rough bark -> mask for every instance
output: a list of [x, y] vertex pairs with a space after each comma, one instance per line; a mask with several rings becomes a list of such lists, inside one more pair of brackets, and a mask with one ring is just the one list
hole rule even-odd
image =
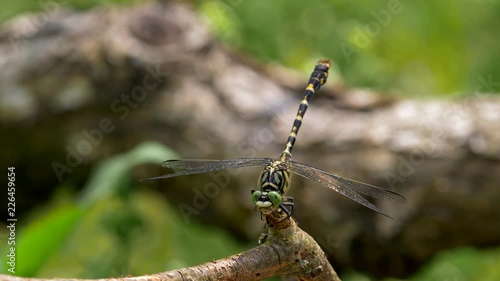
[[[283, 148], [306, 78], [275, 67], [263, 67], [228, 50], [213, 39], [202, 21], [190, 9], [176, 5], [157, 3], [130, 8], [103, 8], [82, 12], [74, 12], [60, 9], [35, 25], [30, 17], [20, 17], [4, 25], [0, 35], [0, 118], [5, 137], [0, 139], [0, 145], [5, 148], [2, 165], [16, 165], [24, 176], [18, 184], [32, 188], [29, 193], [36, 200], [49, 197], [48, 191], [62, 181], [84, 182], [92, 164], [115, 153], [126, 150], [145, 140], [158, 140], [173, 148], [184, 158], [207, 158], [218, 159], [278, 155]], [[377, 275], [385, 274], [404, 275], [441, 249], [464, 245], [487, 246], [500, 244], [499, 176], [500, 172], [500, 99], [494, 96], [474, 95], [465, 99], [447, 100], [398, 99], [359, 89], [344, 89], [331, 81], [314, 97], [297, 139], [294, 159], [345, 176], [398, 191], [409, 199], [405, 206], [376, 202], [397, 220], [392, 221], [372, 213], [333, 192], [295, 178], [291, 190], [296, 202], [295, 218], [320, 244], [339, 266], [349, 264]], [[258, 175], [256, 171], [231, 176], [230, 187], [196, 218], [202, 222], [223, 224], [241, 238], [253, 238], [259, 232], [251, 227], [256, 221], [248, 193]], [[53, 162], [68, 164], [68, 147], [74, 149], [87, 133], [101, 129], [101, 123], [107, 117], [115, 127], [70, 171], [58, 176], [53, 169]], [[165, 192], [173, 205], [192, 201], [191, 185], [202, 187], [211, 177], [198, 176], [171, 180]], [[493, 77], [480, 77], [477, 88], [497, 91]], [[164, 172], [143, 169], [135, 172], [137, 178], [156, 176]], [[37, 202], [19, 199], [24, 210]]]

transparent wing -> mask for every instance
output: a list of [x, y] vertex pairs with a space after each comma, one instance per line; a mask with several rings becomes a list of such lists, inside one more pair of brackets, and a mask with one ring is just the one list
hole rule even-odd
[[162, 167], [168, 168], [174, 171], [173, 173], [167, 174], [161, 176], [144, 179], [142, 180], [152, 180], [168, 178], [179, 176], [203, 173], [245, 167], [262, 166], [271, 161], [271, 158], [236, 158], [238, 159], [218, 160], [185, 159], [183, 160], [168, 160], [162, 163]]
[[371, 185], [348, 179], [326, 172], [305, 164], [292, 161], [290, 167], [291, 171], [303, 177], [323, 185], [349, 198], [354, 201], [367, 207], [385, 216], [390, 217], [384, 213], [376, 206], [368, 201], [360, 195], [358, 193], [364, 194], [374, 198], [384, 199], [401, 203], [406, 202], [406, 199], [398, 193]]

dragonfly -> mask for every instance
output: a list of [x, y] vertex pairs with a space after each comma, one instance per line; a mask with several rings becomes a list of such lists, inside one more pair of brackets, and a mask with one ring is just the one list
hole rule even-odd
[[294, 145], [306, 111], [313, 96], [326, 82], [332, 61], [323, 59], [318, 61], [310, 77], [298, 109], [291, 131], [288, 136], [285, 148], [279, 158], [241, 158], [222, 160], [185, 159], [179, 160], [168, 160], [162, 163], [162, 167], [168, 168], [174, 172], [165, 175], [149, 178], [144, 180], [153, 180], [232, 169], [246, 167], [265, 167], [257, 182], [258, 190], [251, 189], [251, 199], [253, 203], [264, 215], [268, 215], [275, 211], [284, 212], [287, 218], [292, 215], [294, 205], [293, 198], [286, 195], [290, 185], [292, 173], [329, 188], [354, 201], [374, 211], [392, 219], [375, 205], [366, 199], [361, 194], [378, 199], [383, 199], [399, 203], [405, 203], [406, 199], [401, 195], [393, 191], [339, 176], [303, 163], [292, 161], [292, 149]]

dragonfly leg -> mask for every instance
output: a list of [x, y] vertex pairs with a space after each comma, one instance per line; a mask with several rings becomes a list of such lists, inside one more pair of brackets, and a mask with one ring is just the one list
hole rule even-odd
[[263, 244], [266, 240], [268, 236], [268, 234], [266, 233], [262, 233], [259, 238], [258, 241], [259, 244]]
[[293, 212], [294, 206], [294, 201], [293, 197], [284, 197], [284, 202], [281, 204], [285, 206], [290, 206], [290, 210], [289, 211], [290, 215], [289, 215], [290, 217]]
[[[293, 198], [291, 197], [286, 197], [287, 201], [284, 202], [279, 205], [279, 207], [283, 210], [286, 215], [286, 216], [282, 221], [290, 217], [292, 217], [291, 216], [293, 212], [294, 203], [293, 202]], [[287, 209], [286, 205], [287, 206], [291, 207], [289, 208], [291, 209]]]

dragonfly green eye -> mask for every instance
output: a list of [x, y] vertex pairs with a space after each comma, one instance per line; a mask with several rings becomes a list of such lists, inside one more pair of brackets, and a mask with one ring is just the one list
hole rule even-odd
[[269, 199], [273, 205], [273, 206], [277, 207], [278, 206], [282, 203], [282, 199], [280, 194], [279, 193], [274, 191], [270, 191], [267, 195]]
[[260, 191], [255, 191], [254, 193], [253, 191], [251, 198], [252, 196], [252, 202], [255, 204], [258, 200], [259, 202], [260, 197], [262, 196], [262, 192]]

